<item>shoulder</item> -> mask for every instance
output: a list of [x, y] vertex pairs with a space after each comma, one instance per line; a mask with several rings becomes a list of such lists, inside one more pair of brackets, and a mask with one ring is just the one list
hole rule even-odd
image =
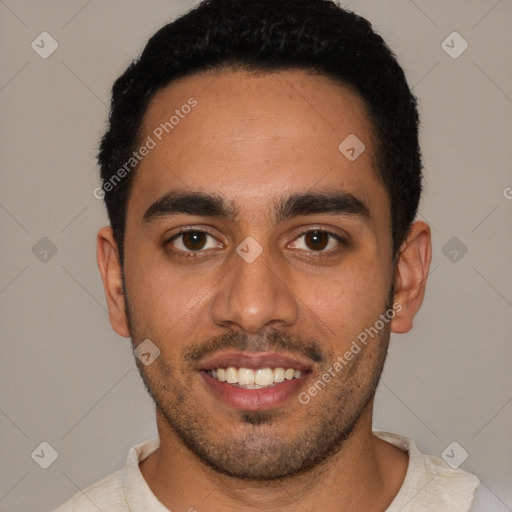
[[436, 457], [421, 454], [426, 468], [426, 475], [429, 480], [426, 488], [429, 498], [440, 505], [452, 505], [466, 506], [460, 510], [469, 510], [474, 499], [475, 493], [479, 485], [479, 480], [475, 475], [458, 468], [452, 468], [442, 460]]
[[459, 468], [453, 468], [440, 458], [421, 453], [411, 439], [398, 435], [385, 432], [373, 432], [380, 438], [396, 446], [409, 455], [409, 462], [407, 472], [402, 487], [387, 512], [414, 510], [416, 512], [434, 510], [438, 512], [462, 512], [469, 511], [479, 484], [479, 479], [474, 475]]
[[59, 507], [53, 512], [98, 512], [98, 510], [107, 510], [110, 512], [125, 512], [129, 510], [123, 491], [122, 479], [123, 477], [123, 470], [119, 470], [106, 477], [74, 495], [70, 500]]
[[155, 500], [139, 469], [139, 463], [152, 453], [159, 445], [158, 436], [130, 448], [124, 468], [113, 473], [75, 494], [70, 500], [59, 507], [53, 512], [98, 512], [98, 510], [112, 512], [129, 512], [130, 508], [129, 502], [134, 503], [143, 499], [150, 502]]

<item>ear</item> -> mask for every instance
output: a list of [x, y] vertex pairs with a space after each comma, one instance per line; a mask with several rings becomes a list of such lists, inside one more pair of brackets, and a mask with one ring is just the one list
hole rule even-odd
[[392, 332], [401, 334], [410, 331], [413, 325], [413, 319], [422, 304], [432, 255], [430, 227], [424, 222], [416, 221], [411, 226], [406, 240], [402, 245], [396, 266], [394, 302], [401, 304], [394, 309], [396, 313], [391, 324]]
[[112, 227], [106, 226], [99, 231], [97, 237], [97, 262], [103, 282], [109, 313], [109, 320], [114, 331], [121, 336], [126, 337], [130, 337], [126, 312], [122, 278], [122, 269], [119, 259], [118, 248], [113, 236]]

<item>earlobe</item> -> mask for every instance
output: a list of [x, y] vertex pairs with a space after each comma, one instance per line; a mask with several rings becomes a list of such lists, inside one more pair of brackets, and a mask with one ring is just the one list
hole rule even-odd
[[125, 307], [125, 302], [122, 278], [122, 271], [117, 246], [113, 236], [112, 227], [106, 226], [99, 231], [97, 237], [97, 261], [99, 269], [103, 282], [106, 299], [109, 312], [109, 318], [111, 325], [115, 332], [121, 336], [126, 337], [130, 337]]
[[406, 240], [402, 245], [396, 266], [394, 302], [400, 304], [395, 316], [392, 321], [391, 328], [392, 332], [401, 334], [410, 331], [413, 325], [413, 319], [422, 304], [431, 260], [431, 235], [429, 226], [424, 221], [416, 221], [411, 226]]

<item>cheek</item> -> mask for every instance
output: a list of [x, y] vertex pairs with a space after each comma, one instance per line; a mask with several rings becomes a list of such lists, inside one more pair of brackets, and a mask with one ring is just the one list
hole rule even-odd
[[336, 337], [336, 343], [347, 344], [368, 326], [373, 325], [384, 309], [388, 298], [391, 277], [385, 273], [375, 265], [362, 265], [354, 263], [341, 266], [334, 272], [321, 280], [315, 279], [315, 286], [311, 286], [311, 278], [304, 278], [301, 292], [297, 292], [306, 306], [305, 313], [310, 316], [313, 311], [312, 321], [328, 326], [327, 335], [332, 338]]
[[[206, 318], [207, 306], [211, 296], [212, 283], [207, 272], [183, 266], [173, 265], [165, 255], [164, 251], [149, 241], [135, 241], [133, 237], [127, 244], [125, 265], [126, 290], [130, 309], [132, 338], [136, 344], [147, 337], [159, 348], [161, 355], [153, 364], [143, 369], [147, 376], [146, 380], [155, 384], [183, 379], [182, 372], [179, 368], [184, 346], [197, 340]], [[159, 389], [155, 393], [167, 393], [169, 389]]]
[[179, 338], [181, 333], [194, 326], [193, 316], [204, 307], [204, 302], [208, 297], [208, 285], [200, 275], [185, 277], [177, 267], [173, 268], [158, 252], [134, 250], [125, 252], [131, 256], [126, 258], [125, 265], [126, 288], [132, 321], [138, 335], [161, 340]]
[[138, 319], [155, 337], [164, 340], [179, 338], [186, 332], [193, 328], [197, 323], [196, 315], [204, 309], [204, 293], [197, 293], [190, 289], [189, 282], [185, 286], [182, 279], [166, 279], [163, 275], [160, 278], [154, 282], [146, 280], [140, 287], [134, 287], [133, 293], [129, 295], [132, 308], [139, 313]]

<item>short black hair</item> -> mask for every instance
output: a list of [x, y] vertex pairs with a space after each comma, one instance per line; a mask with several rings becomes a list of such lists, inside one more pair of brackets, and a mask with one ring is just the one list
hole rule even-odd
[[268, 72], [290, 69], [300, 69], [331, 78], [357, 92], [366, 105], [374, 136], [377, 171], [388, 191], [391, 207], [393, 254], [396, 255], [416, 215], [422, 188], [422, 167], [418, 136], [419, 120], [417, 104], [395, 55], [366, 19], [342, 8], [331, 0], [205, 0], [189, 12], [163, 27], [151, 37], [138, 60], [133, 61], [113, 85], [108, 129], [102, 138], [98, 155], [105, 203], [122, 262], [127, 203], [136, 167], [133, 172], [126, 172], [126, 164], [136, 149], [143, 116], [150, 101], [156, 92], [179, 78], [211, 70], [240, 69]]

